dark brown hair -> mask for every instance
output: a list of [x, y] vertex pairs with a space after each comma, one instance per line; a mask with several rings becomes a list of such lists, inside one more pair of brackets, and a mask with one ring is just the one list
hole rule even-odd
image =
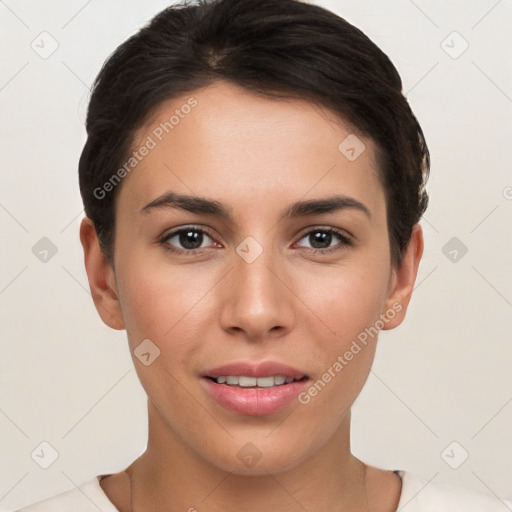
[[147, 25], [117, 48], [104, 64], [94, 84], [87, 115], [87, 140], [79, 161], [79, 183], [86, 214], [94, 223], [103, 252], [112, 264], [115, 233], [115, 200], [120, 188], [111, 178], [119, 180], [126, 173], [118, 172], [132, 150], [136, 132], [163, 101], [204, 87], [218, 80], [229, 81], [255, 93], [274, 98], [282, 97], [301, 98], [327, 107], [364, 136], [368, 136], [377, 144], [380, 176], [385, 191], [392, 263], [399, 266], [415, 223], [419, 221], [427, 206], [428, 198], [425, 188], [430, 166], [429, 152], [421, 129], [402, 91], [401, 77], [388, 57], [362, 32], [342, 18], [323, 8], [296, 0], [199, 0], [172, 5], [157, 15]]

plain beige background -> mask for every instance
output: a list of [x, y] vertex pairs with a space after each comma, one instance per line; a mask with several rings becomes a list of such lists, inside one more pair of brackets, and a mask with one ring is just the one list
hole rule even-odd
[[[353, 409], [353, 452], [365, 461], [390, 469], [406, 469], [434, 482], [449, 482], [501, 497], [512, 497], [512, 382], [510, 368], [512, 357], [512, 172], [511, 163], [512, 111], [512, 1], [333, 0], [316, 2], [337, 12], [368, 34], [390, 57], [402, 75], [405, 93], [424, 130], [432, 154], [431, 203], [423, 223], [427, 245], [407, 321], [395, 331], [382, 333], [373, 370]], [[77, 163], [85, 138], [84, 120], [90, 84], [111, 51], [166, 5], [166, 1], [74, 0], [69, 1], [4, 0], [0, 2], [1, 65], [0, 70], [0, 229], [0, 314], [2, 329], [2, 357], [0, 361], [0, 510], [10, 510], [77, 485], [95, 475], [122, 469], [144, 450], [146, 433], [145, 396], [135, 375], [124, 332], [113, 332], [100, 322], [89, 294], [78, 232], [82, 209], [77, 180]], [[39, 466], [30, 453], [51, 453], [48, 442], [59, 456], [46, 470]], [[40, 261], [41, 251], [48, 250], [45, 261]]]

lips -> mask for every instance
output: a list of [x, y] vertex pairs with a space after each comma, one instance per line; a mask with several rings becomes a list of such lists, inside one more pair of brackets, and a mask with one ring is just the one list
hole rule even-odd
[[276, 413], [292, 402], [307, 385], [309, 378], [306, 373], [300, 370], [278, 362], [267, 361], [258, 364], [243, 362], [232, 363], [213, 368], [203, 373], [201, 380], [203, 386], [208, 395], [224, 408], [237, 413], [254, 416], [261, 416]]
[[216, 367], [207, 371], [202, 374], [203, 377], [216, 378], [223, 376], [244, 376], [256, 378], [262, 377], [281, 376], [298, 380], [308, 376], [302, 371], [281, 363], [272, 361], [267, 361], [256, 364], [247, 362], [235, 362]]

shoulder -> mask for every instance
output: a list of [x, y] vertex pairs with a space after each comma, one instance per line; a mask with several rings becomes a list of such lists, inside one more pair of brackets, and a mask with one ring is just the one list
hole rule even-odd
[[402, 492], [397, 511], [403, 512], [437, 512], [441, 510], [450, 510], [450, 512], [504, 512], [508, 507], [512, 512], [512, 502], [507, 500], [491, 496], [456, 485], [430, 482], [423, 478], [403, 470], [398, 472], [402, 480]]
[[23, 508], [16, 512], [98, 512], [99, 509], [103, 512], [119, 512], [110, 501], [99, 484], [100, 475], [89, 480], [77, 487]]

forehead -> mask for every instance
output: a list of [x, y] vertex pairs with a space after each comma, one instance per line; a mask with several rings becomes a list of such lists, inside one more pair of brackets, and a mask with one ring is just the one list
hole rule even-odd
[[140, 207], [170, 189], [190, 195], [213, 196], [227, 204], [247, 200], [266, 208], [291, 196], [295, 199], [305, 196], [338, 193], [350, 193], [369, 204], [369, 208], [378, 208], [383, 196], [376, 159], [375, 146], [372, 140], [357, 135], [351, 127], [331, 111], [305, 100], [293, 99], [275, 99], [256, 95], [240, 87], [224, 82], [217, 82], [209, 86], [164, 102], [153, 113], [149, 120], [139, 130], [132, 149], [139, 152], [137, 163], [124, 180], [119, 201], [127, 201], [131, 206]]

